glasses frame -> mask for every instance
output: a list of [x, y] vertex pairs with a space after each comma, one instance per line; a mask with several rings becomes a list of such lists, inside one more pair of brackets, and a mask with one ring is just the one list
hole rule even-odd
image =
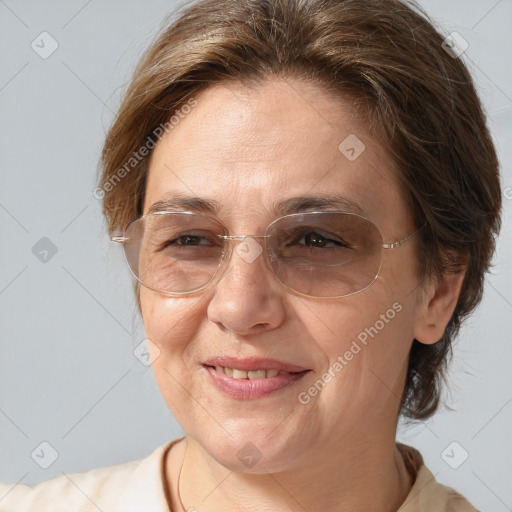
[[[227, 244], [227, 248], [224, 249], [217, 269], [211, 279], [204, 285], [194, 290], [183, 292], [172, 292], [156, 289], [142, 282], [132, 269], [128, 259], [124, 244], [129, 239], [126, 235], [128, 229], [133, 223], [154, 215], [177, 214], [193, 215], [207, 218], [217, 224], [228, 234], [229, 230], [223, 223], [212, 217], [191, 211], [169, 210], [152, 212], [132, 220], [126, 226], [122, 234], [109, 236], [111, 241], [123, 245], [123, 251], [127, 265], [131, 273], [141, 285], [156, 292], [175, 297], [188, 296], [203, 291], [207, 288], [215, 285], [225, 273], [227, 263], [231, 260], [234, 244]], [[368, 289], [379, 277], [382, 266], [382, 250], [378, 269], [370, 283], [360, 290], [339, 296], [331, 297], [321, 297], [305, 294], [290, 287], [281, 281], [274, 271], [269, 260], [267, 244], [266, 239], [270, 237], [267, 233], [274, 224], [282, 219], [310, 214], [320, 214], [339, 213], [354, 216], [371, 223], [377, 230], [382, 241], [382, 233], [376, 224], [368, 218], [353, 212], [338, 210], [322, 210], [317, 211], [293, 213], [279, 217], [270, 222], [266, 229], [264, 235], [256, 235], [242, 234], [234, 235], [226, 234], [217, 236], [225, 240], [244, 240], [248, 238], [265, 239], [262, 251], [267, 268], [278, 282], [291, 293], [305, 298], [325, 301], [336, 300], [357, 294]], [[406, 242], [420, 233], [427, 223], [426, 221], [421, 227], [414, 232], [394, 242], [381, 244], [381, 248], [391, 250], [401, 247]]]

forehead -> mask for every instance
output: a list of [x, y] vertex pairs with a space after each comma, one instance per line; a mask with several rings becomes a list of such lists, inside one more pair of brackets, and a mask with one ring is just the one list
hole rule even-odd
[[145, 214], [155, 203], [181, 196], [209, 203], [213, 213], [228, 221], [230, 217], [253, 218], [266, 222], [279, 213], [290, 213], [290, 205], [296, 208], [304, 198], [338, 198], [336, 209], [344, 209], [376, 219], [385, 211], [388, 216], [405, 215], [405, 205], [398, 186], [392, 162], [385, 150], [369, 132], [363, 121], [357, 117], [353, 102], [333, 97], [316, 85], [286, 79], [269, 81], [258, 87], [248, 87], [235, 83], [218, 85], [207, 88], [195, 97], [196, 105], [186, 114], [178, 115], [179, 121], [157, 144], [151, 156], [144, 205]]

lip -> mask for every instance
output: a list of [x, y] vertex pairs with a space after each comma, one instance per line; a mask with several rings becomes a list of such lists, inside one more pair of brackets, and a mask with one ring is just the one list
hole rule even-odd
[[219, 366], [248, 371], [255, 371], [265, 369], [275, 369], [285, 371], [292, 373], [303, 372], [309, 369], [300, 366], [294, 365], [274, 359], [268, 358], [254, 358], [250, 357], [244, 358], [238, 358], [227, 356], [215, 356], [204, 361], [204, 365], [215, 367], [215, 366]]
[[[304, 378], [304, 376], [310, 373], [310, 370], [305, 370], [298, 372], [287, 374], [281, 374], [270, 378], [250, 379], [237, 379], [230, 377], [226, 374], [217, 372], [215, 368], [205, 365], [203, 367], [210, 377], [212, 382], [216, 388], [228, 396], [233, 399], [248, 400], [263, 398], [279, 390], [292, 385]], [[257, 360], [258, 364], [266, 360]]]

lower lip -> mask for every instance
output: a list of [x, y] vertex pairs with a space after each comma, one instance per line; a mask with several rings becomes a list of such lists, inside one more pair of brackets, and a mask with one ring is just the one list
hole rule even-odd
[[268, 378], [254, 379], [235, 379], [225, 374], [217, 372], [212, 366], [202, 365], [208, 372], [214, 384], [219, 389], [231, 397], [244, 400], [248, 400], [260, 398], [267, 396], [276, 391], [291, 385], [303, 378], [311, 370], [290, 374], [283, 374]]

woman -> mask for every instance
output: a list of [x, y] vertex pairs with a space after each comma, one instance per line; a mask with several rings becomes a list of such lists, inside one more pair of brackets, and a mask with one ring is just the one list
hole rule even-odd
[[152, 44], [139, 64], [103, 148], [100, 188], [109, 235], [124, 247], [146, 333], [150, 360], [162, 396], [186, 435], [164, 444], [145, 459], [48, 480], [33, 487], [0, 488], [1, 511], [86, 510], [219, 512], [224, 510], [321, 511], [377, 510], [387, 512], [476, 511], [462, 495], [436, 481], [417, 449], [395, 442], [397, 418], [426, 419], [434, 414], [451, 344], [463, 320], [479, 303], [500, 225], [500, 189], [497, 158], [473, 82], [456, 51], [418, 8], [397, 0], [201, 0], [188, 7]]

